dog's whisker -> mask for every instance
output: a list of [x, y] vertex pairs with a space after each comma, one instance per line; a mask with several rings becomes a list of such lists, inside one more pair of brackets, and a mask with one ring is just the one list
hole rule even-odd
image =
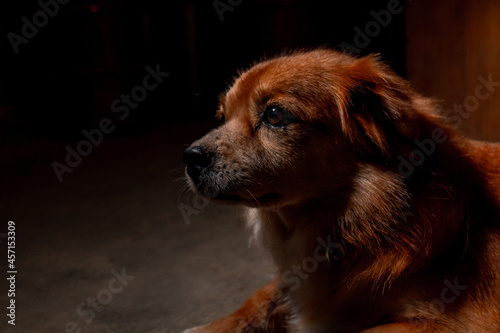
[[191, 196], [193, 195], [188, 184], [186, 183], [181, 189], [178, 196], [179, 196], [179, 198], [183, 195], [187, 195]]
[[176, 195], [177, 200], [180, 201], [182, 196], [190, 196], [191, 194], [188, 186], [182, 186], [179, 190]]
[[249, 189], [245, 187], [245, 189], [252, 197], [259, 206], [260, 208], [261, 206], [261, 205], [259, 201], [257, 199], [251, 192], [252, 191], [248, 190]]
[[185, 181], [186, 183], [187, 184], [188, 184], [185, 176], [182, 176], [175, 178], [171, 181], [176, 183]]

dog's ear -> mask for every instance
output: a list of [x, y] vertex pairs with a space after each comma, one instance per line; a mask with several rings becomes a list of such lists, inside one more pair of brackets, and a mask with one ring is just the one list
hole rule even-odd
[[343, 133], [362, 151], [372, 154], [390, 156], [395, 154], [394, 148], [399, 150], [405, 142], [412, 141], [419, 136], [420, 131], [414, 110], [413, 101], [416, 95], [405, 81], [392, 73], [388, 67], [378, 61], [372, 56], [355, 60], [355, 63], [348, 70], [349, 79], [344, 92], [343, 104], [340, 108], [340, 115]]

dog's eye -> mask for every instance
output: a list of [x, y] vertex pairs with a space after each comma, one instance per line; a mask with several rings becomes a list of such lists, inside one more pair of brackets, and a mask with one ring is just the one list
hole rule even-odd
[[272, 105], [267, 107], [263, 116], [263, 120], [270, 125], [275, 127], [279, 127], [286, 126], [290, 122], [289, 115], [284, 109], [280, 107], [275, 105]]

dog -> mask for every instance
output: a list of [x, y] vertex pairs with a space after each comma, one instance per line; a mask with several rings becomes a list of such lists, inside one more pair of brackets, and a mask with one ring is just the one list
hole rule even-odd
[[376, 56], [354, 57], [332, 50], [321, 49], [293, 52], [262, 61], [239, 75], [230, 89], [221, 96], [217, 116], [223, 123], [191, 145], [183, 154], [189, 186], [199, 195], [215, 202], [246, 206], [248, 224], [252, 232], [270, 252], [278, 270], [278, 278], [259, 290], [234, 313], [210, 324], [184, 331], [190, 333], [286, 332], [298, 333], [349, 332], [500, 332], [500, 145], [467, 139], [445, 121], [434, 101], [415, 92], [406, 81], [395, 74]]

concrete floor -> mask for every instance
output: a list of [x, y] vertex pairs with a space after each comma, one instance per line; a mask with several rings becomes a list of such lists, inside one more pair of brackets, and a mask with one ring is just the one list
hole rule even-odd
[[[206, 131], [205, 125], [174, 126], [161, 125], [144, 134], [127, 137], [108, 137], [70, 174], [65, 174], [63, 182], [59, 183], [51, 167], [52, 160], [64, 161], [66, 143], [37, 138], [7, 137], [0, 143], [2, 188], [0, 196], [0, 234], [6, 233], [8, 220], [16, 221], [16, 265], [18, 271], [16, 285], [16, 326], [7, 325], [6, 313], [0, 315], [0, 332], [87, 332], [154, 333], [179, 332], [186, 328], [208, 322], [233, 311], [257, 288], [272, 279], [275, 268], [263, 250], [248, 247], [248, 238], [239, 209], [209, 205], [191, 216], [188, 224], [179, 211], [179, 203], [196, 209], [191, 193], [183, 192], [181, 152], [188, 144]], [[6, 275], [6, 241], [0, 238], [2, 276]], [[6, 279], [0, 280], [1, 310], [6, 312]]]

